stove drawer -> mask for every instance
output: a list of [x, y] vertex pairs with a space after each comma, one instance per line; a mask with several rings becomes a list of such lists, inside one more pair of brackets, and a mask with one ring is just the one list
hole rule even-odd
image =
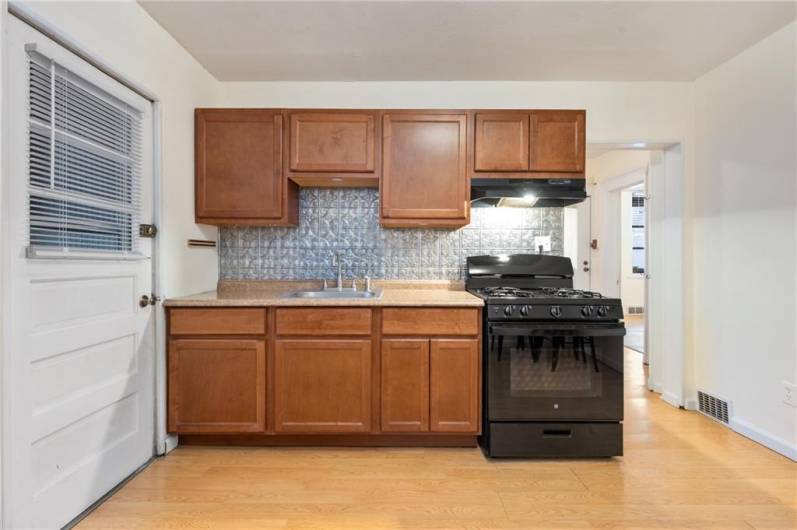
[[553, 423], [517, 422], [494, 422], [489, 424], [489, 444], [488, 453], [492, 457], [600, 457], [623, 456], [622, 424], [613, 422]]

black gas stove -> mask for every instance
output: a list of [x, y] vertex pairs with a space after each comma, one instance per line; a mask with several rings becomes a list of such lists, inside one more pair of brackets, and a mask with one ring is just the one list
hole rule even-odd
[[490, 457], [577, 457], [614, 456], [622, 454], [623, 381], [623, 338], [625, 334], [621, 301], [595, 292], [573, 289], [573, 265], [567, 257], [519, 254], [504, 256], [472, 256], [467, 259], [467, 290], [485, 300], [484, 323], [484, 425], [480, 443]]

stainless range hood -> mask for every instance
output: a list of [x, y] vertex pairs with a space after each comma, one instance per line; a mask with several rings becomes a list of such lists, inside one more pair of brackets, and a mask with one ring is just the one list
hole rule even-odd
[[561, 207], [582, 202], [587, 198], [585, 178], [561, 179], [472, 179], [471, 184], [471, 207]]

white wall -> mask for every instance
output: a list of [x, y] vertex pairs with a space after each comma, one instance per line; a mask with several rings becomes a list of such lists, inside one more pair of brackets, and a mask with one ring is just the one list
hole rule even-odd
[[732, 400], [736, 428], [797, 459], [797, 410], [784, 404], [783, 380], [797, 381], [797, 311], [795, 304], [797, 290], [797, 169], [795, 159], [797, 111], [795, 104], [797, 85], [795, 80], [797, 27], [794, 22], [696, 81], [696, 146], [695, 150], [693, 283], [695, 364], [694, 381], [696, 387]]
[[33, 13], [89, 51], [93, 57], [100, 58], [119, 73], [144, 87], [161, 102], [162, 164], [164, 208], [160, 232], [163, 296], [176, 296], [215, 288], [218, 274], [217, 252], [207, 249], [189, 249], [186, 244], [187, 238], [216, 239], [216, 228], [196, 225], [193, 219], [194, 146], [193, 135], [193, 108], [200, 106], [214, 106], [220, 104], [221, 86], [200, 64], [134, 1], [117, 2], [11, 2]]
[[[0, 0], [0, 219], [3, 219], [3, 200], [4, 180], [6, 176], [6, 163], [5, 150], [7, 121], [6, 116], [5, 86], [6, 80], [5, 38], [7, 14], [7, 0]], [[7, 235], [4, 227], [0, 225], [0, 397], [4, 386], [4, 363], [6, 343], [8, 335], [4, 331], [4, 321], [3, 316], [8, 309], [8, 297], [6, 296], [7, 284], [6, 272], [8, 269], [6, 265], [6, 247], [5, 243]], [[6, 447], [0, 447], [0, 528], [3, 523], [3, 495], [4, 485], [1, 481], [4, 477], [3, 468]], [[0, 403], [0, 420], [6, 416], [4, 408], [9, 405]], [[5, 421], [0, 422], [0, 440], [4, 440], [3, 425]]]
[[287, 107], [398, 108], [575, 108], [587, 110], [587, 142], [617, 142], [636, 139], [651, 141], [677, 141], [690, 138], [693, 125], [691, 111], [692, 83], [562, 82], [231, 82], [223, 84], [225, 94], [224, 101], [227, 106]]

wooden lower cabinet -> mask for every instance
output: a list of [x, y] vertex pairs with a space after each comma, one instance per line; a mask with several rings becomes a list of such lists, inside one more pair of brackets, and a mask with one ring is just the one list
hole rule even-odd
[[360, 307], [296, 308], [186, 308], [168, 308], [168, 432], [211, 443], [311, 444], [344, 443], [384, 445], [415, 445], [476, 444], [481, 404], [480, 328], [477, 309], [411, 307], [373, 309]]
[[397, 338], [381, 340], [381, 427], [383, 432], [477, 433], [479, 429], [480, 386], [479, 381], [479, 341], [475, 339], [412, 339]]
[[358, 433], [371, 431], [371, 358], [372, 352], [370, 340], [287, 340], [281, 339], [276, 341], [274, 371], [274, 401], [275, 432], [280, 433]]
[[435, 432], [466, 433], [477, 432], [479, 428], [480, 389], [479, 341], [475, 339], [431, 339], [430, 344], [430, 431]]
[[177, 433], [252, 433], [265, 431], [265, 396], [266, 366], [265, 343], [261, 340], [233, 339], [218, 340], [208, 339], [176, 339], [169, 342], [168, 418], [169, 431]]
[[381, 341], [381, 431], [386, 432], [428, 432], [429, 428], [429, 341], [414, 339], [387, 339]]

